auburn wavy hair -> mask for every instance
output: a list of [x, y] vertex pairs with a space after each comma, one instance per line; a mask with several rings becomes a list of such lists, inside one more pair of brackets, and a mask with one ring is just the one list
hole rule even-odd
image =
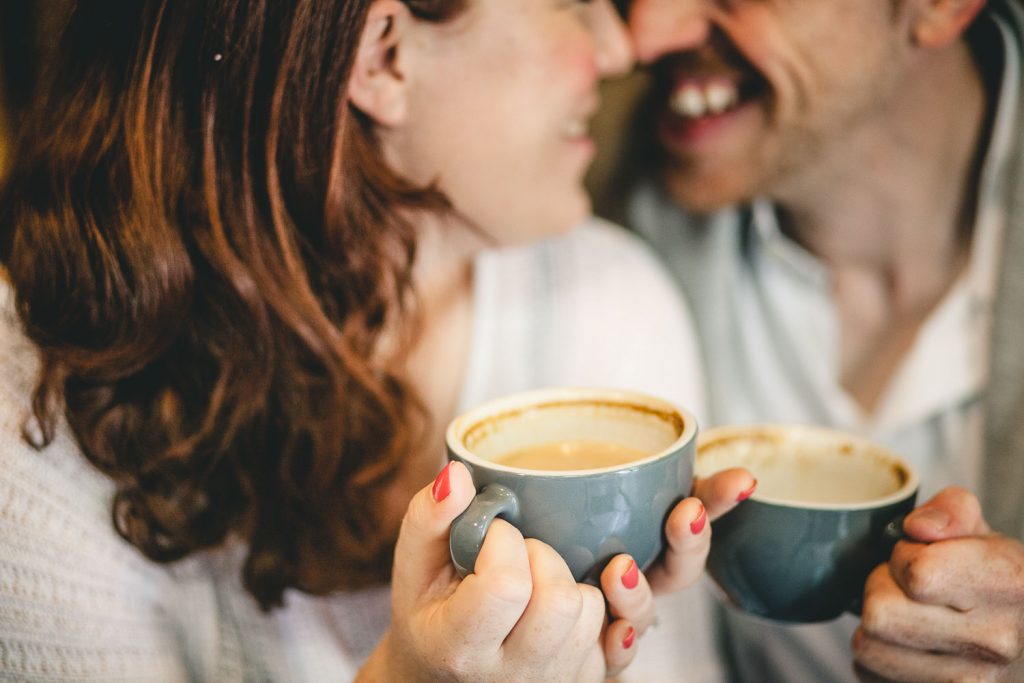
[[[111, 517], [116, 530], [151, 559], [165, 563], [238, 537], [248, 547], [244, 583], [265, 610], [279, 604], [288, 586], [317, 594], [387, 581], [393, 550], [393, 530], [381, 528], [377, 505], [416, 439], [424, 410], [412, 391], [377, 352], [382, 331], [416, 329], [410, 275], [416, 245], [407, 210], [447, 210], [447, 202], [436, 190], [411, 186], [384, 165], [370, 121], [347, 102], [346, 86], [371, 0], [78, 0], [62, 35], [58, 52], [23, 120], [10, 174], [0, 197], [0, 256], [14, 285], [19, 316], [42, 355], [33, 411], [43, 429], [38, 449], [51, 442], [64, 416], [86, 457], [117, 484]], [[418, 21], [445, 21], [460, 12], [467, 0], [405, 0]]]

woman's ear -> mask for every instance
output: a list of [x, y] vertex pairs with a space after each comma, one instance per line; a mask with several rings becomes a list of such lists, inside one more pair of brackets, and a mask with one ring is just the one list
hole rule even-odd
[[408, 76], [404, 67], [404, 43], [413, 19], [406, 5], [399, 0], [374, 0], [369, 10], [366, 23], [361, 36], [348, 84], [348, 100], [357, 108], [383, 126], [394, 126], [402, 123], [406, 117]]
[[914, 26], [914, 40], [918, 46], [928, 48], [943, 48], [960, 39], [970, 24], [986, 4], [988, 0], [926, 0]]

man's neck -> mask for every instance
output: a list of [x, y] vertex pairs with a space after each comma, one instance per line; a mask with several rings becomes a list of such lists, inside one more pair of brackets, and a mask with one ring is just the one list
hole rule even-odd
[[935, 57], [911, 78], [891, 107], [852, 132], [822, 160], [769, 193], [778, 203], [784, 231], [833, 267], [853, 266], [882, 269], [910, 267], [955, 270], [969, 244], [979, 162], [987, 119], [986, 92], [966, 44]]
[[840, 382], [867, 413], [874, 412], [899, 364], [913, 345], [921, 325], [957, 279], [968, 261], [979, 175], [991, 116], [983, 80], [966, 45], [961, 45], [924, 63], [899, 94], [899, 102], [851, 135], [821, 163], [773, 192], [784, 231], [829, 265], [840, 328]]

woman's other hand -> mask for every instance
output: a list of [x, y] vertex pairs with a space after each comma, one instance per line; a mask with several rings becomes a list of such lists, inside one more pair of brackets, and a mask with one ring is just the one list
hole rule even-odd
[[493, 680], [540, 681], [600, 681], [606, 676], [606, 664], [600, 644], [605, 624], [605, 600], [597, 588], [576, 583], [564, 561], [548, 546], [536, 540], [524, 540], [519, 531], [499, 518], [490, 526], [473, 573], [460, 581], [450, 559], [448, 544], [450, 523], [470, 504], [475, 492], [468, 470], [458, 462], [449, 464], [432, 486], [419, 491], [411, 502], [402, 525], [396, 549], [392, 589], [392, 625], [360, 674], [359, 681], [470, 681]]
[[666, 535], [668, 546], [663, 556], [647, 573], [647, 579], [655, 595], [678, 591], [695, 583], [703, 573], [711, 542], [711, 522], [716, 520], [752, 494], [756, 488], [756, 480], [749, 471], [741, 468], [731, 468], [705, 478], [695, 478], [692, 496], [681, 501], [671, 512], [666, 524]]
[[604, 650], [609, 675], [615, 675], [623, 670], [634, 658], [638, 649], [635, 645], [656, 619], [654, 595], [681, 590], [695, 583], [702, 574], [710, 545], [711, 533], [709, 521], [716, 519], [750, 496], [757, 484], [750, 473], [743, 469], [730, 469], [704, 479], [694, 479], [694, 496], [684, 499], [671, 512], [666, 524], [667, 547], [664, 554], [646, 574], [640, 571], [633, 558], [625, 554], [614, 557], [602, 572], [601, 583], [612, 619], [604, 636]]

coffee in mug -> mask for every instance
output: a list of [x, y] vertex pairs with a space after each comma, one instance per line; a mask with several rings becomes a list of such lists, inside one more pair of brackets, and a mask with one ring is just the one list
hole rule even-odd
[[830, 620], [858, 606], [868, 574], [879, 564], [887, 560], [893, 544], [901, 534], [902, 517], [914, 508], [919, 478], [905, 461], [881, 446], [843, 432], [800, 425], [753, 425], [710, 429], [698, 445], [696, 472], [701, 477], [732, 467], [746, 467], [759, 482], [753, 496], [716, 522], [707, 568], [726, 601], [752, 614], [784, 622], [812, 622]]
[[669, 512], [691, 490], [697, 426], [693, 415], [665, 400], [635, 392], [621, 390], [560, 388], [532, 391], [501, 398], [471, 410], [454, 420], [447, 429], [446, 441], [449, 457], [466, 465], [478, 490], [477, 496], [464, 513], [452, 523], [449, 548], [456, 568], [464, 575], [472, 571], [487, 530], [495, 517], [503, 517], [527, 537], [542, 540], [562, 555], [576, 580], [596, 582], [606, 562], [619, 553], [629, 553], [643, 570], [657, 558], [663, 547], [663, 528]]
[[531, 470], [552, 471], [565, 471], [590, 469], [619, 466], [648, 456], [652, 452], [616, 443], [578, 439], [530, 446], [512, 451], [496, 458], [495, 462], [507, 466]]

